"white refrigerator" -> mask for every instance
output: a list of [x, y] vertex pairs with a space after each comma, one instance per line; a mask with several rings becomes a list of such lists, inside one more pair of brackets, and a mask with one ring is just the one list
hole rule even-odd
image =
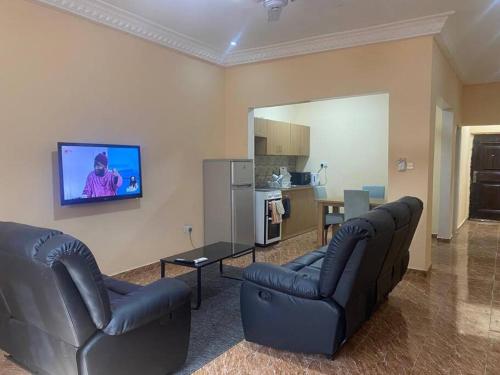
[[203, 161], [204, 216], [204, 240], [205, 246], [220, 241], [249, 245], [253, 246], [255, 242], [254, 185], [254, 161], [247, 159], [210, 159]]

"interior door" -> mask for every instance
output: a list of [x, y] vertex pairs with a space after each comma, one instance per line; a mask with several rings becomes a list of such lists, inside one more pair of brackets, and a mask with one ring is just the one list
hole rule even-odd
[[488, 135], [475, 135], [474, 138], [471, 165], [471, 180], [470, 203], [470, 217], [478, 219], [500, 220], [500, 134], [492, 134]]

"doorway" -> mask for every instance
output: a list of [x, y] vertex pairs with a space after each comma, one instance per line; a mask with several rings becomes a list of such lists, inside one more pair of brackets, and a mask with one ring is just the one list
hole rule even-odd
[[472, 152], [470, 176], [471, 180], [470, 189], [470, 218], [475, 219], [500, 220], [500, 134], [482, 134], [474, 135]]
[[[468, 219], [472, 217], [470, 210], [471, 196], [471, 189], [473, 182], [474, 175], [472, 167], [472, 158], [474, 142], [476, 137], [484, 135], [494, 135], [498, 136], [500, 133], [500, 125], [478, 125], [474, 126], [463, 126], [459, 128], [457, 140], [457, 144], [458, 152], [457, 157], [458, 167], [456, 188], [458, 193], [455, 204], [457, 215], [455, 229], [460, 228]], [[493, 184], [500, 184], [500, 180]], [[476, 178], [481, 177], [477, 173]]]

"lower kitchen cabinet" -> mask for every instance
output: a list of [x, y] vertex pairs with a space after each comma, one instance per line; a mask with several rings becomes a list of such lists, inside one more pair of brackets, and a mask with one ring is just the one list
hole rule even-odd
[[283, 219], [282, 228], [282, 240], [290, 238], [316, 229], [317, 223], [317, 206], [315, 201], [313, 188], [310, 186], [306, 186], [287, 189], [283, 189], [282, 192], [283, 197], [287, 196], [290, 200], [291, 214], [289, 218]]

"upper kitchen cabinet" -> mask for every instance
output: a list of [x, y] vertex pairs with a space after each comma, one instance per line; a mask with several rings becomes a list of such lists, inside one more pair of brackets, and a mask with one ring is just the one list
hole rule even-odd
[[290, 124], [288, 123], [278, 121], [268, 120], [267, 123], [267, 155], [291, 155], [290, 151]]
[[310, 127], [301, 125], [291, 124], [290, 127], [290, 151], [291, 155], [304, 156], [309, 156], [310, 150]]
[[297, 125], [279, 121], [268, 120], [261, 118], [254, 118], [255, 145], [255, 155], [278, 155], [301, 156], [308, 156], [310, 147], [310, 128], [302, 125]]
[[254, 131], [255, 137], [260, 137], [267, 138], [268, 134], [268, 121], [267, 119], [259, 118], [254, 118]]

